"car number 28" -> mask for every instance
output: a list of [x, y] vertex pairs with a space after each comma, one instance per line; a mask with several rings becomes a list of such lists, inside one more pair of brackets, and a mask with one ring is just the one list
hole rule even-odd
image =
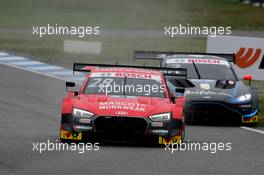
[[113, 78], [104, 78], [106, 79], [100, 78], [93, 78], [92, 80], [93, 82], [87, 86], [90, 87], [96, 87], [109, 85], [113, 82]]

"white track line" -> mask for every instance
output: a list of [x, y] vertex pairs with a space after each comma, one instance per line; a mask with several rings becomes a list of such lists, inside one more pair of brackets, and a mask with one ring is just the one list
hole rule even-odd
[[46, 73], [57, 75], [66, 75], [73, 76], [73, 72], [68, 70], [64, 70], [66, 71], [58, 71], [53, 72], [51, 71]]
[[264, 131], [262, 130], [255, 129], [248, 127], [241, 126], [240, 128], [254, 132], [262, 134], [264, 134]]
[[[58, 79], [65, 81], [69, 81], [70, 80], [61, 77], [49, 74], [48, 74], [41, 72], [40, 72], [33, 70], [28, 69], [14, 65], [7, 63], [1, 62], [0, 64], [6, 65], [11, 67], [26, 71], [31, 72], [42, 75], [53, 78]], [[79, 82], [75, 83], [78, 84], [82, 84]]]
[[46, 65], [44, 63], [36, 61], [21, 61], [17, 62], [11, 62], [12, 64], [20, 66], [25, 66], [23, 65], [27, 66], [31, 66], [36, 65], [34, 66], [39, 65]]
[[64, 68], [56, 66], [45, 65], [47, 66], [43, 66], [39, 67], [40, 66], [34, 67], [30, 67], [30, 66], [27, 68], [34, 70], [44, 71], [49, 70], [58, 70], [56, 71], [64, 70]]
[[7, 56], [10, 55], [4, 52], [0, 52], [0, 56]]
[[27, 59], [23, 57], [11, 56], [7, 56], [9, 57], [0, 57], [0, 61], [14, 61], [25, 60], [26, 62]]

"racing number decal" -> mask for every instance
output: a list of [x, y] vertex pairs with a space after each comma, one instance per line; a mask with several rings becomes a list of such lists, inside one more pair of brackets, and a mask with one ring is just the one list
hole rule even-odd
[[88, 87], [97, 87], [97, 85], [103, 80], [100, 78], [94, 78], [93, 81], [95, 81], [91, 83]]
[[94, 78], [93, 81], [95, 81], [91, 83], [88, 87], [96, 87], [110, 85], [113, 81], [113, 79], [111, 78], [101, 79], [103, 78]]

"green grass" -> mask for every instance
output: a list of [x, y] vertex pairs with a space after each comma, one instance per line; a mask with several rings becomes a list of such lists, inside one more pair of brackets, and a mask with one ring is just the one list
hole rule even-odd
[[[164, 1], [158, 0], [109, 0], [105, 1], [87, 0], [8, 0], [0, 0], [0, 50], [7, 51], [15, 54], [22, 55], [38, 60], [46, 62], [70, 67], [73, 61], [78, 61], [104, 63], [112, 63], [116, 61], [120, 63], [132, 63], [132, 50], [160, 50], [191, 51], [204, 52], [206, 47], [206, 40], [201, 38], [187, 38], [145, 37], [112, 37], [110, 36], [86, 37], [82, 39], [62, 36], [56, 36], [40, 38], [32, 35], [32, 26], [45, 26], [49, 24], [53, 25], [57, 24], [63, 26], [100, 26], [102, 30], [129, 30], [138, 29], [163, 31], [164, 26], [176, 26], [180, 24], [187, 24], [201, 26], [231, 26], [233, 30], [264, 31], [264, 16], [263, 9], [241, 4], [236, 0], [168, 0]], [[65, 53], [63, 50], [63, 43], [65, 39], [69, 39], [93, 41], [98, 41], [102, 42], [102, 53], [99, 55], [75, 54]], [[264, 126], [264, 83], [260, 82], [254, 82], [258, 87], [260, 91], [260, 104], [261, 110], [259, 114], [260, 118], [260, 125]], [[140, 63], [155, 64], [151, 62], [142, 62]]]
[[260, 30], [264, 29], [264, 16], [263, 9], [241, 4], [236, 0], [166, 0], [166, 2], [159, 0], [109, 0], [105, 1], [87, 0], [44, 0], [25, 0], [21, 1], [13, 0], [1, 0], [0, 15], [0, 26], [5, 27], [29, 27], [33, 25], [53, 24], [70, 25], [99, 25], [105, 28], [147, 29], [159, 29], [166, 25], [175, 25], [181, 23], [189, 23], [193, 25], [216, 25], [231, 26], [235, 29], [250, 30]]
[[264, 82], [262, 81], [253, 81], [252, 84], [252, 86], [254, 86], [258, 88], [259, 96], [259, 105], [260, 109], [259, 113], [258, 117], [259, 115], [259, 121], [258, 126], [264, 126]]

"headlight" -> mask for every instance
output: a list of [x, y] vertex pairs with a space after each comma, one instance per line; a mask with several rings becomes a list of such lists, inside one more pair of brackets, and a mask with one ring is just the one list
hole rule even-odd
[[236, 101], [242, 102], [243, 101], [247, 101], [251, 99], [251, 94], [246, 94], [244, 95], [238, 96], [236, 99]]
[[81, 117], [89, 118], [93, 116], [94, 114], [90, 112], [83, 110], [75, 108], [73, 108], [73, 112], [72, 112], [74, 116]]
[[155, 115], [148, 117], [153, 121], [169, 121], [171, 116], [171, 113], [164, 113]]

